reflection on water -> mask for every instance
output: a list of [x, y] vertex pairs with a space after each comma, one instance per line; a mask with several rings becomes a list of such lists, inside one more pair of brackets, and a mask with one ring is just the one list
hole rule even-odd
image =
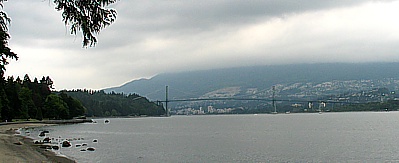
[[[312, 114], [249, 115], [197, 116], [178, 116], [159, 118], [152, 118], [110, 119], [110, 123], [81, 124], [44, 127], [39, 129], [50, 131], [49, 136], [69, 139], [72, 144], [71, 148], [62, 148], [58, 151], [81, 162], [326, 162], [337, 162], [358, 161], [362, 162], [389, 161], [399, 161], [399, 144], [396, 138], [399, 133], [399, 112], [362, 112], [360, 113], [334, 113]], [[93, 152], [81, 151], [83, 145], [95, 148]], [[103, 122], [105, 119], [97, 119], [96, 122]], [[30, 131], [31, 136], [36, 131]]]

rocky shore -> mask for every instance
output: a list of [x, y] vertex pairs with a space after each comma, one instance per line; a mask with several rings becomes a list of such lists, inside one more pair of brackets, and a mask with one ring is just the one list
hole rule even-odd
[[18, 129], [20, 128], [37, 127], [49, 125], [64, 124], [74, 123], [78, 123], [91, 122], [88, 120], [68, 120], [64, 121], [48, 121], [26, 122], [18, 122], [0, 123], [0, 162], [52, 162], [67, 163], [71, 163], [75, 162], [75, 161], [66, 157], [57, 155], [53, 152], [44, 149], [34, 144], [32, 139], [22, 136], [15, 134]]

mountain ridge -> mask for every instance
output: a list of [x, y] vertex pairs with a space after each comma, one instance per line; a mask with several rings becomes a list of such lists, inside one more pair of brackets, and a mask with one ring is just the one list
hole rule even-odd
[[149, 79], [144, 79], [134, 80], [118, 87], [103, 89], [107, 92], [122, 92], [127, 94], [132, 93], [136, 93], [147, 97], [152, 100], [161, 100], [165, 98], [165, 86], [169, 86], [170, 90], [169, 95], [169, 99], [194, 98], [200, 97], [210, 92], [232, 87], [239, 87], [243, 90], [254, 88], [258, 90], [270, 89], [274, 85], [283, 84], [287, 85], [297, 83], [319, 83], [337, 80], [339, 81], [358, 80], [394, 78], [399, 78], [399, 73], [395, 73], [399, 68], [399, 63], [395, 62], [389, 63], [326, 63], [304, 64], [279, 65], [269, 66], [260, 66], [242, 67], [228, 68], [209, 70], [203, 70], [174, 73], [166, 73], [157, 75]]

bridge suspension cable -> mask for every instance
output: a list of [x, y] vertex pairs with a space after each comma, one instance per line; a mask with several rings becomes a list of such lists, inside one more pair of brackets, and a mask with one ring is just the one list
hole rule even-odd
[[263, 101], [272, 102], [272, 105], [274, 109], [273, 113], [277, 113], [276, 106], [276, 102], [283, 102], [304, 103], [308, 103], [308, 104], [313, 106], [313, 103], [317, 103], [324, 104], [330, 103], [335, 104], [333, 103], [348, 104], [359, 104], [355, 102], [344, 101], [340, 101], [322, 100], [301, 100], [281, 99], [277, 99], [275, 96], [275, 87], [272, 88], [272, 98], [245, 98], [239, 97], [209, 98], [199, 98], [179, 99], [169, 99], [169, 88], [170, 87], [166, 86], [165, 95], [165, 100], [163, 101], [156, 101], [160, 103], [165, 103], [166, 115], [169, 116], [169, 112], [168, 105], [169, 102], [175, 102], [196, 101], [245, 101]]

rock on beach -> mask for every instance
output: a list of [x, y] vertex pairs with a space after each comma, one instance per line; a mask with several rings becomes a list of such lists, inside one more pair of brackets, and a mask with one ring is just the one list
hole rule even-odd
[[53, 152], [42, 149], [33, 143], [33, 140], [26, 137], [20, 136], [16, 134], [17, 129], [27, 127], [36, 127], [43, 126], [49, 124], [33, 123], [24, 123], [20, 124], [6, 124], [0, 125], [0, 162], [50, 162], [71, 163], [75, 161], [65, 157], [58, 156]]

